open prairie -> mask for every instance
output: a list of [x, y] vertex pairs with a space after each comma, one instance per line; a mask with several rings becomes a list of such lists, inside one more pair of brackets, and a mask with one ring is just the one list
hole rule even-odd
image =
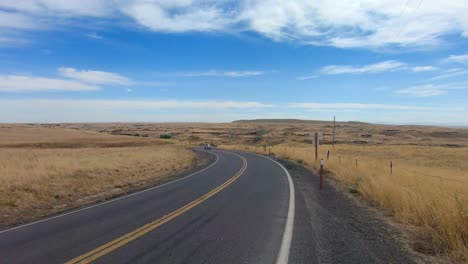
[[[315, 159], [310, 133], [317, 131], [323, 135], [319, 149], [319, 159], [325, 159], [326, 177], [334, 177], [350, 194], [362, 197], [389, 216], [410, 236], [411, 246], [420, 252], [448, 256], [457, 261], [466, 261], [468, 254], [468, 129], [424, 126], [403, 126], [377, 125], [358, 122], [336, 122], [335, 147], [332, 147], [333, 122], [292, 120], [255, 120], [220, 124], [196, 123], [110, 123], [20, 125], [1, 125], [0, 130], [0, 151], [2, 188], [0, 198], [2, 220], [11, 219], [12, 215], [26, 217], [43, 208], [53, 208], [57, 210], [80, 199], [102, 193], [116, 192], [138, 182], [157, 179], [189, 167], [194, 156], [187, 148], [207, 143], [215, 144], [222, 148], [246, 150], [267, 154], [269, 150], [275, 155], [300, 163], [314, 170], [318, 169], [318, 163]], [[171, 135], [171, 139], [159, 139], [161, 134]]]
[[[458, 261], [468, 258], [468, 129], [424, 126], [404, 126], [378, 125], [356, 122], [336, 122], [335, 147], [331, 146], [333, 126], [333, 122], [292, 120], [255, 120], [220, 124], [183, 123], [171, 124], [66, 124], [61, 126], [82, 131], [101, 132], [109, 134], [156, 137], [163, 133], [172, 135], [174, 141], [184, 145], [199, 145], [207, 142], [218, 145], [222, 148], [248, 150], [265, 154], [270, 150], [274, 154], [303, 164], [312, 169], [318, 169], [318, 163], [315, 159], [310, 133], [317, 131], [323, 134], [319, 151], [319, 159], [325, 159], [325, 169], [330, 173], [326, 176], [335, 178], [351, 193], [359, 195], [404, 226], [410, 237], [412, 248], [425, 253], [449, 256]], [[327, 161], [328, 150], [331, 155]], [[390, 162], [393, 166], [391, 172]]]
[[182, 171], [191, 168], [194, 155], [190, 150], [158, 139], [128, 137], [111, 135], [53, 127], [46, 125], [5, 125], [0, 125], [0, 179], [2, 183], [0, 187], [0, 223], [17, 222], [60, 211], [72, 207], [104, 199], [130, 190], [140, 186], [151, 184]]

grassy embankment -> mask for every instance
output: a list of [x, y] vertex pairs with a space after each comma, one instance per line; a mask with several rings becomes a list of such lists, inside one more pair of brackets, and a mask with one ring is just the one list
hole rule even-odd
[[[358, 192], [365, 198], [395, 217], [400, 222], [410, 227], [416, 237], [413, 237], [413, 247], [420, 251], [442, 255], [447, 255], [458, 261], [468, 261], [468, 147], [458, 148], [415, 146], [374, 146], [336, 145], [334, 149], [328, 145], [322, 145], [320, 149], [319, 157], [324, 159], [326, 170], [331, 171], [340, 182], [346, 186], [350, 187], [352, 192]], [[315, 160], [312, 144], [287, 144], [274, 146], [271, 151], [276, 155], [298, 162], [317, 170], [320, 164]], [[229, 149], [242, 149], [265, 154], [263, 147], [235, 145], [222, 147]], [[393, 173], [390, 175], [390, 161], [393, 161]], [[326, 160], [326, 153], [330, 149], [330, 159]], [[359, 162], [356, 168], [356, 156]]]

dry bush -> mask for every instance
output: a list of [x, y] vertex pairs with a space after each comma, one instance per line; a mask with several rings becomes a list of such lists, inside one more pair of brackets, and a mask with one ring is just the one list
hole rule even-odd
[[0, 148], [0, 205], [0, 222], [12, 221], [16, 218], [27, 218], [35, 215], [37, 210], [48, 212], [54, 207], [64, 204], [77, 202], [80, 198], [108, 191], [141, 181], [152, 179], [160, 179], [190, 166], [194, 155], [191, 151], [179, 146], [171, 145], [156, 146], [109, 148], [46, 149]]
[[[468, 148], [427, 147], [421, 146], [372, 146], [338, 145], [334, 148], [326, 145], [320, 147], [319, 157], [324, 159], [326, 170], [333, 172], [336, 178], [378, 206], [386, 209], [402, 223], [416, 227], [417, 234], [426, 240], [426, 250], [432, 253], [448, 255], [458, 261], [467, 261], [468, 253]], [[312, 145], [301, 144], [275, 145], [271, 150], [274, 154], [293, 161], [301, 160], [308, 166], [318, 170], [319, 162], [315, 161], [314, 152]], [[262, 153], [266, 153], [263, 147], [235, 145], [236, 146], [221, 146], [228, 149], [242, 149]], [[393, 174], [390, 174], [390, 161], [393, 161]], [[326, 159], [328, 149], [330, 152], [330, 160]], [[356, 156], [359, 161], [356, 168]]]

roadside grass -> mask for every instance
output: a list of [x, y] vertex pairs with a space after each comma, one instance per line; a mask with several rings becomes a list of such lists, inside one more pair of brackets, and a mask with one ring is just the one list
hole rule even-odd
[[90, 202], [131, 190], [132, 188], [167, 178], [175, 173], [191, 168], [194, 156], [191, 150], [179, 145], [166, 143], [159, 139], [138, 138], [86, 133], [64, 129], [44, 128], [22, 128], [14, 127], [15, 134], [10, 131], [0, 130], [0, 134], [7, 136], [0, 141], [4, 145], [0, 147], [0, 195], [0, 223], [11, 223], [33, 218]]
[[[333, 149], [330, 144], [320, 146], [319, 160], [324, 159], [325, 169], [332, 172], [341, 183], [358, 193], [378, 207], [383, 208], [400, 222], [414, 229], [413, 248], [424, 253], [449, 256], [456, 261], [466, 262], [468, 258], [468, 147], [458, 148], [400, 145], [372, 146], [342, 145], [336, 145]], [[277, 155], [290, 160], [300, 161], [308, 167], [317, 170], [320, 162], [315, 160], [313, 146], [309, 144], [277, 144], [270, 150]], [[269, 152], [261, 146], [233, 145], [222, 145], [223, 149], [233, 149], [246, 150], [264, 154]], [[390, 173], [390, 160], [393, 164], [393, 174]], [[330, 151], [330, 157], [327, 161], [327, 151]], [[356, 157], [358, 161], [356, 168]]]

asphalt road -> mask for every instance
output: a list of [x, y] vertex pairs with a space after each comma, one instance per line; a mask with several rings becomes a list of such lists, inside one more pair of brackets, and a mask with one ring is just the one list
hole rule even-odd
[[406, 263], [425, 262], [416, 258], [401, 241], [401, 235], [369, 209], [359, 205], [342, 191], [338, 191], [326, 181], [323, 191], [319, 190], [319, 177], [295, 163], [280, 160], [276, 161], [259, 155], [241, 152], [210, 151], [217, 158], [210, 166], [196, 173], [162, 185], [41, 221], [7, 230], [0, 231], [0, 263], [215, 263], [360, 263]]
[[202, 171], [163, 185], [79, 210], [9, 230], [0, 231], [0, 263], [7, 263], [169, 263], [283, 263], [287, 262], [293, 229], [294, 204], [294, 189], [287, 172], [277, 162], [254, 154], [211, 151], [217, 157], [214, 163]]

